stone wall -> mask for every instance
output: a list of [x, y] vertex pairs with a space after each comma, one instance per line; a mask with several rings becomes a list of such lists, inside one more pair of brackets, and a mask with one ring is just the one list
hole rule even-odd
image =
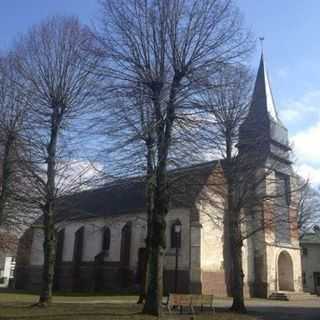
[[300, 247], [286, 246], [282, 245], [282, 246], [271, 245], [271, 244], [267, 245], [268, 273], [268, 280], [267, 278], [268, 286], [268, 295], [274, 291], [277, 291], [281, 289], [279, 285], [280, 280], [279, 267], [279, 258], [281, 253], [287, 254], [290, 258], [292, 265], [288, 262], [287, 268], [287, 272], [291, 272], [292, 267], [293, 279], [293, 291], [298, 292], [302, 292], [302, 277], [301, 262]]

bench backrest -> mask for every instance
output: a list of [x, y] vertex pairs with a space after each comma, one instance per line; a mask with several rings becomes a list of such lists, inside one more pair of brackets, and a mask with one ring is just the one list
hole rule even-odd
[[190, 306], [191, 304], [195, 306], [200, 305], [207, 305], [212, 306], [213, 304], [213, 300], [214, 296], [212, 295], [198, 295], [192, 294], [194, 295], [188, 294], [171, 294], [170, 293], [168, 302], [169, 306]]
[[204, 305], [210, 305], [210, 307], [213, 303], [213, 295], [201, 295], [201, 304]]
[[192, 302], [192, 295], [186, 294], [170, 294], [168, 304], [171, 306], [190, 306]]

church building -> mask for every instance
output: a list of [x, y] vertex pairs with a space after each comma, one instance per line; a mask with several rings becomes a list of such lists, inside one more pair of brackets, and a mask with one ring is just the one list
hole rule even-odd
[[[145, 187], [144, 178], [128, 178], [108, 184], [100, 188], [84, 191], [69, 197], [65, 206], [57, 214], [57, 244], [54, 286], [56, 290], [81, 291], [137, 290], [143, 278], [144, 269], [146, 228]], [[296, 228], [297, 213], [290, 190], [295, 188], [296, 177], [293, 171], [289, 157], [288, 132], [280, 120], [273, 99], [263, 56], [262, 55], [257, 76], [251, 104], [247, 117], [240, 129], [238, 146], [240, 155], [258, 152], [264, 152], [264, 166], [270, 166], [271, 161], [278, 164], [271, 174], [277, 180], [285, 195], [281, 201], [281, 206], [275, 204], [276, 200], [269, 199], [263, 206], [262, 219], [278, 215], [288, 217], [289, 224], [278, 223], [259, 231], [244, 241], [243, 254], [243, 263], [245, 290], [247, 296], [269, 297], [272, 293], [280, 291], [302, 291], [301, 259], [298, 232]], [[228, 263], [224, 248], [223, 201], [218, 191], [208, 186], [217, 185], [218, 180], [223, 178], [223, 164], [218, 160], [172, 171], [169, 175], [172, 182], [172, 197], [167, 218], [167, 245], [164, 264], [164, 292], [204, 293], [219, 296], [228, 295]], [[17, 259], [16, 272], [16, 289], [36, 289], [40, 286], [43, 261], [43, 233], [41, 225], [34, 224], [21, 238]], [[271, 188], [265, 180], [262, 188], [266, 194]], [[203, 193], [210, 194], [210, 201], [203, 197]]]

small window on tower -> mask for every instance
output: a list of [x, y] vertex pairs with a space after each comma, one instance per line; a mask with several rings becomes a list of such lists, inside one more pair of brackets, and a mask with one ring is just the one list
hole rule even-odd
[[307, 248], [303, 248], [302, 251], [304, 256], [307, 256], [308, 254], [308, 249]]
[[288, 207], [289, 206], [291, 201], [291, 195], [290, 182], [290, 178], [289, 176], [285, 176], [284, 180], [285, 182], [285, 196]]

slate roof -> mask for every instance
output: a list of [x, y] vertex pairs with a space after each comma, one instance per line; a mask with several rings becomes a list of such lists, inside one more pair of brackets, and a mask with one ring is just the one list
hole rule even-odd
[[272, 121], [282, 124], [281, 123], [275, 105], [273, 96], [268, 75], [266, 68], [263, 53], [261, 57], [258, 71], [251, 103], [251, 108], [255, 108], [257, 113], [262, 114], [266, 112]]
[[320, 232], [315, 232], [313, 233], [308, 233], [304, 234], [302, 238], [300, 239], [300, 243], [303, 244], [320, 244]]
[[[76, 220], [125, 214], [144, 212], [146, 210], [145, 195], [145, 184], [144, 177], [135, 177], [133, 178], [123, 179], [107, 184], [100, 188], [85, 191], [65, 197], [58, 205], [57, 214], [57, 221], [68, 220]], [[170, 203], [171, 207], [190, 207], [195, 201], [197, 196], [202, 189], [216, 165], [219, 161], [212, 161], [185, 168], [173, 170], [169, 172], [170, 189]]]

